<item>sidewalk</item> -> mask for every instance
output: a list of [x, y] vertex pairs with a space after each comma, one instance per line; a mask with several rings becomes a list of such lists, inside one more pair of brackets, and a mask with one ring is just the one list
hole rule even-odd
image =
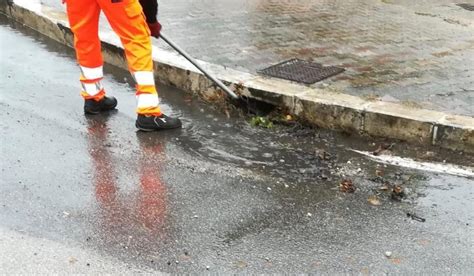
[[218, 6], [210, 6], [216, 1], [199, 1], [198, 5], [189, 1], [161, 0], [161, 15], [165, 30], [200, 59], [252, 72], [293, 57], [312, 60], [325, 64], [343, 66], [347, 71], [319, 86], [353, 95], [371, 98], [381, 97], [389, 101], [409, 101], [427, 108], [465, 115], [474, 115], [474, 12], [465, 10], [450, 1], [406, 1], [378, 0], [294, 1], [290, 4], [286, 1], [246, 1], [232, 0], [220, 1]]
[[[469, 0], [452, 1], [446, 0], [417, 1], [399, 0], [355, 0], [251, 1], [232, 0], [210, 1], [160, 0], [160, 18], [166, 33], [196, 58], [254, 74], [258, 70], [294, 57], [315, 61], [328, 65], [336, 65], [345, 68], [346, 72], [316, 85], [318, 87], [362, 97], [366, 99], [380, 99], [384, 101], [399, 101], [429, 109], [470, 116], [474, 114], [474, 13], [455, 5]], [[47, 0], [42, 2], [62, 9], [57, 0]], [[159, 47], [167, 47], [160, 42]]]

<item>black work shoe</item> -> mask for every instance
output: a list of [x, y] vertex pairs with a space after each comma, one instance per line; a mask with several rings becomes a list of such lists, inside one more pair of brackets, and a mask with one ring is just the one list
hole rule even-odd
[[85, 99], [84, 108], [84, 112], [87, 114], [98, 114], [101, 112], [112, 110], [117, 106], [117, 101], [115, 97], [110, 96], [104, 96], [100, 101], [96, 101], [92, 99], [86, 100]]
[[182, 124], [180, 120], [181, 119], [169, 117], [163, 114], [159, 116], [143, 115], [139, 114], [136, 121], [136, 126], [139, 130], [146, 131], [153, 131], [169, 129], [181, 128]]

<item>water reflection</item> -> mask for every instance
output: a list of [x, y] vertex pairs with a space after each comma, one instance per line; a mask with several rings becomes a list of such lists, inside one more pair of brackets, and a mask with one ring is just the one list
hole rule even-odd
[[166, 213], [167, 209], [166, 186], [162, 181], [160, 177], [160, 173], [157, 167], [157, 161], [162, 154], [163, 150], [163, 145], [157, 141], [159, 139], [152, 139], [152, 137], [141, 135], [143, 133], [138, 133], [137, 136], [140, 147], [139, 169], [140, 181], [140, 191], [138, 201], [138, 210], [142, 217], [143, 225], [148, 229], [156, 229], [156, 226], [165, 223]]
[[[139, 152], [137, 160], [126, 158], [129, 164], [123, 165], [113, 154], [111, 142], [109, 138], [108, 116], [95, 116], [87, 118], [87, 131], [88, 151], [91, 158], [93, 169], [93, 181], [96, 200], [100, 209], [99, 218], [100, 229], [107, 233], [106, 240], [123, 239], [119, 236], [136, 237], [137, 231], [142, 232], [144, 237], [164, 238], [164, 230], [167, 220], [167, 210], [168, 202], [166, 185], [160, 177], [160, 161], [163, 154], [163, 145], [156, 139], [148, 139], [151, 137], [137, 134]], [[126, 192], [121, 189], [126, 190], [126, 183], [118, 183], [123, 179], [133, 182], [132, 183], [130, 192]]]

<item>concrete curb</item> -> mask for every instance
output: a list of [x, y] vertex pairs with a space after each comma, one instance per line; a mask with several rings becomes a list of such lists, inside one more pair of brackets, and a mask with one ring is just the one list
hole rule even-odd
[[[422, 144], [439, 146], [445, 148], [474, 152], [474, 118], [407, 106], [402, 104], [378, 101], [370, 101], [354, 96], [317, 89], [282, 80], [262, 77], [222, 67], [218, 65], [200, 62], [203, 66], [211, 71], [220, 79], [231, 86], [241, 95], [278, 106], [286, 109], [311, 124], [319, 127], [345, 131], [351, 133], [399, 139]], [[153, 52], [155, 75], [160, 81], [197, 94], [205, 98], [215, 98], [220, 92], [211, 82], [178, 54], [154, 47]], [[16, 20], [65, 45], [72, 46], [73, 38], [65, 14], [40, 4], [28, 5], [23, 1], [16, 1], [14, 6], [8, 6], [4, 1], [0, 5], [0, 12]], [[126, 62], [123, 57], [123, 49], [117, 36], [110, 31], [101, 30], [100, 37], [103, 43], [104, 59], [108, 63], [127, 69]]]

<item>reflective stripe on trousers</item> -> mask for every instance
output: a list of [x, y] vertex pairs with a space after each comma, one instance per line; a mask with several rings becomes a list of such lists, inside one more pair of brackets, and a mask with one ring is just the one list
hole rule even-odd
[[80, 66], [81, 71], [81, 75], [80, 79], [82, 88], [81, 95], [86, 99], [93, 99], [98, 101], [104, 97], [105, 93], [104, 89], [101, 83], [103, 76], [103, 67], [101, 66], [93, 68], [83, 67], [85, 66]]

